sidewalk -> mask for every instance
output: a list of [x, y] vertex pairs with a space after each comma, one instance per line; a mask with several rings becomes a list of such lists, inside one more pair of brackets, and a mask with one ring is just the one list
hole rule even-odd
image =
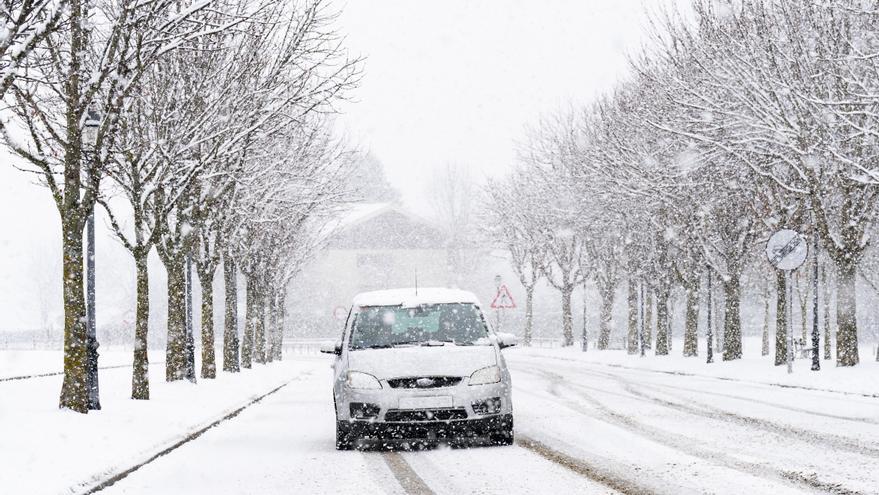
[[[77, 493], [96, 481], [146, 459], [194, 430], [206, 426], [257, 397], [314, 369], [313, 359], [296, 356], [290, 360], [263, 365], [235, 374], [220, 372], [215, 380], [200, 380], [196, 386], [188, 382], [164, 382], [164, 365], [154, 364], [150, 367], [151, 401], [135, 401], [130, 399], [131, 368], [104, 369], [100, 371], [101, 400], [102, 409], [85, 415], [57, 409], [57, 403], [62, 376], [0, 382], [0, 437], [2, 441], [0, 452], [0, 492], [38, 494]], [[4, 373], [23, 370], [4, 362]]]

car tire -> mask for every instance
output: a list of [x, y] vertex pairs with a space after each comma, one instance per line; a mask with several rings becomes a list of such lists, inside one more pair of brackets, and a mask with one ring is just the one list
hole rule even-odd
[[336, 450], [345, 451], [354, 449], [356, 438], [354, 438], [349, 423], [345, 421], [336, 421]]
[[513, 445], [514, 441], [514, 434], [512, 418], [508, 422], [504, 422], [501, 426], [490, 435], [491, 444], [501, 446], [506, 446]]

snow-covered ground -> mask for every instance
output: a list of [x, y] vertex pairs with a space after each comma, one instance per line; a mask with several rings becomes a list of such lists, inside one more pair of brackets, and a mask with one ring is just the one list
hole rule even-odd
[[198, 384], [164, 383], [162, 365], [152, 367], [153, 399], [147, 403], [127, 400], [130, 368], [103, 369], [101, 376], [103, 410], [84, 416], [55, 409], [60, 376], [0, 382], [0, 493], [80, 493], [158, 454], [190, 434], [284, 384], [282, 388], [191, 441], [153, 460], [105, 489], [102, 493], [357, 493], [773, 493], [879, 493], [879, 398], [861, 395], [879, 391], [879, 364], [866, 359], [855, 371], [826, 367], [821, 373], [810, 373], [803, 359], [792, 376], [767, 364], [766, 358], [748, 357], [740, 363], [703, 364], [701, 359], [631, 357], [617, 351], [579, 353], [576, 349], [505, 349], [512, 372], [517, 441], [516, 446], [400, 452], [335, 452], [329, 356], [296, 355], [277, 363]]

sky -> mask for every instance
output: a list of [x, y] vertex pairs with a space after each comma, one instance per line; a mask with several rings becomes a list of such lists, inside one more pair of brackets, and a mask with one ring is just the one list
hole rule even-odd
[[[434, 171], [448, 162], [470, 168], [470, 176], [478, 180], [504, 174], [515, 162], [515, 144], [541, 115], [569, 106], [585, 104], [627, 74], [627, 57], [645, 40], [646, 12], [667, 0], [346, 0], [340, 0], [338, 26], [352, 54], [365, 57], [363, 84], [354, 92], [352, 101], [340, 106], [339, 124], [352, 142], [377, 156], [384, 164], [390, 181], [401, 191], [405, 204], [418, 214], [430, 215], [427, 197]], [[34, 183], [34, 176], [15, 169], [6, 150], [0, 150], [0, 330], [41, 328], [49, 320], [60, 326], [60, 221], [48, 191]], [[98, 218], [98, 312], [111, 318], [127, 318], [133, 308], [133, 266], [130, 257], [111, 235], [104, 218]], [[162, 284], [162, 274], [157, 274], [155, 283]]]
[[420, 214], [430, 213], [425, 199], [434, 170], [449, 162], [471, 169], [470, 176], [478, 179], [505, 174], [516, 160], [516, 143], [522, 140], [527, 126], [546, 114], [569, 106], [587, 103], [628, 73], [627, 54], [636, 53], [647, 34], [647, 10], [655, 11], [665, 0], [454, 0], [432, 1], [392, 0], [348, 0], [338, 22], [353, 55], [365, 56], [363, 84], [355, 91], [355, 101], [342, 106], [341, 122], [352, 140], [380, 158], [393, 185], [401, 190], [405, 204]]

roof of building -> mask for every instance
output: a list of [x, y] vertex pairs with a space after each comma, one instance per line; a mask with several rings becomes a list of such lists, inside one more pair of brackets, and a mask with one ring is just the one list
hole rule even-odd
[[397, 249], [445, 249], [445, 237], [437, 226], [432, 222], [416, 215], [394, 203], [365, 203], [353, 206], [328, 225], [325, 231], [331, 249], [368, 249], [372, 250]]
[[353, 305], [359, 307], [382, 306], [393, 306], [414, 307], [427, 304], [443, 304], [460, 303], [481, 305], [478, 298], [471, 292], [456, 289], [442, 288], [405, 288], [367, 292], [359, 294], [353, 299]]

